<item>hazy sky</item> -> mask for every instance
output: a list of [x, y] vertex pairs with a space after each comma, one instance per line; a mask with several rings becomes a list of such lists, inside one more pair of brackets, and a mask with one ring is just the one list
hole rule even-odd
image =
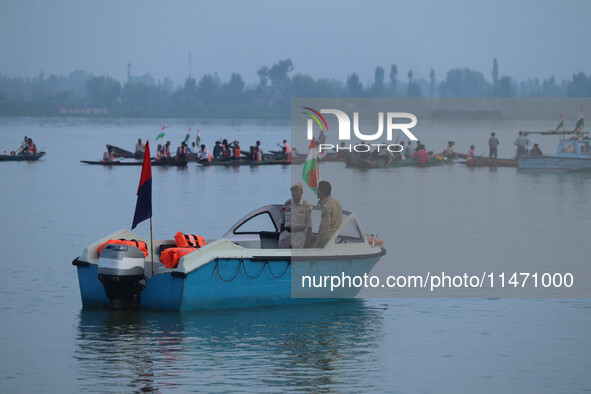
[[574, 72], [591, 72], [591, 27], [591, 0], [543, 1], [483, 1], [469, 0], [447, 1], [307, 1], [164, 1], [0, 0], [0, 73], [28, 77], [41, 73], [64, 75], [79, 68], [97, 75], [107, 74], [121, 81], [125, 80], [128, 62], [133, 75], [150, 74], [157, 79], [169, 76], [176, 84], [182, 83], [189, 73], [188, 54], [192, 53], [192, 74], [199, 78], [205, 73], [217, 72], [222, 81], [227, 81], [232, 72], [239, 72], [248, 83], [258, 82], [256, 71], [263, 65], [270, 66], [281, 59], [291, 58], [295, 67], [294, 72], [344, 81], [352, 72], [357, 72], [364, 83], [372, 80], [376, 66], [385, 67], [387, 79], [391, 63], [398, 65], [400, 79], [406, 80], [408, 70], [412, 68], [415, 78], [426, 78], [433, 67], [439, 82], [450, 68], [466, 67], [483, 72], [487, 80], [491, 81], [492, 59], [497, 56], [501, 75], [508, 74], [520, 80], [530, 77], [570, 79]]

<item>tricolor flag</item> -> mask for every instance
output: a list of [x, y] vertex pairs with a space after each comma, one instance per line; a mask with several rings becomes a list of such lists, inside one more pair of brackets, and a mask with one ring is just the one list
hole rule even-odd
[[184, 141], [185, 143], [186, 144], [190, 137], [191, 128], [189, 128], [188, 134], [186, 136]]
[[145, 149], [141, 175], [137, 195], [138, 196], [136, 206], [132, 227], [132, 230], [140, 223], [145, 220], [152, 217], [152, 185], [151, 162], [149, 146], [149, 141], [147, 141], [145, 145]]
[[563, 119], [563, 115], [561, 112], [561, 116], [560, 121], [557, 127], [556, 127], [555, 131], [559, 131], [562, 127], [563, 129], [564, 124]]
[[156, 141], [157, 140], [161, 138], [164, 138], [165, 136], [165, 134], [164, 129], [165, 131], [165, 126], [162, 127], [162, 132], [156, 137]]
[[576, 132], [580, 132], [584, 130], [584, 121], [583, 106], [581, 106], [581, 107], [578, 119], [576, 124], [575, 129]]
[[196, 144], [197, 148], [200, 148], [200, 131], [198, 128], [196, 140]]
[[320, 179], [320, 175], [319, 171], [318, 162], [315, 139], [313, 137], [312, 139], [303, 169], [302, 176], [303, 179], [310, 188], [317, 194], [318, 183]]

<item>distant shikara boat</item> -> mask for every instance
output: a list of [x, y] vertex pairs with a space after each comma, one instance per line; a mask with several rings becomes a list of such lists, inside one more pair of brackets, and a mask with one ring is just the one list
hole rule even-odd
[[441, 155], [431, 155], [429, 163], [420, 164], [414, 160], [409, 158], [393, 161], [388, 163], [383, 159], [355, 159], [352, 155], [349, 160], [346, 161], [346, 166], [349, 167], [365, 169], [376, 168], [383, 168], [390, 167], [388, 168], [409, 167], [427, 167], [440, 166], [444, 164], [453, 164], [454, 161]]
[[[328, 152], [324, 151], [318, 156], [318, 161], [332, 162], [341, 161], [346, 161], [347, 157], [350, 152], [346, 151], [342, 152]], [[307, 154], [292, 152], [292, 161], [295, 159], [302, 159], [302, 163], [307, 156]]]
[[204, 161], [197, 161], [197, 163], [203, 166], [253, 166], [276, 165], [289, 165], [292, 163], [282, 159], [278, 160], [266, 160], [256, 161], [240, 159], [238, 160], [222, 160]]
[[469, 167], [518, 167], [517, 159], [499, 159], [483, 157], [474, 157], [473, 161], [459, 161], [459, 163], [463, 164]]
[[[92, 161], [82, 160], [79, 162], [86, 164], [92, 165], [111, 166], [141, 166], [143, 161]], [[165, 158], [160, 159], [152, 159], [152, 166], [187, 166], [187, 159]]]
[[[368, 273], [386, 252], [377, 238], [367, 237], [355, 214], [343, 211], [342, 224], [322, 248], [278, 249], [280, 221], [283, 205], [276, 204], [262, 207], [252, 212], [240, 220], [220, 239], [200, 242], [199, 248], [185, 250], [183, 255], [178, 255], [171, 265], [165, 257], [179, 250], [177, 239], [186, 240], [179, 232], [174, 240], [154, 240], [152, 247], [145, 246], [149, 240], [125, 230], [119, 231], [89, 245], [72, 263], [76, 267], [83, 307], [122, 309], [130, 308], [181, 311], [331, 301], [344, 297], [353, 297], [360, 291], [359, 287], [342, 287], [329, 292], [327, 288], [301, 286], [296, 298], [292, 293], [304, 276], [345, 275], [352, 277]], [[312, 239], [318, 235], [313, 232]]]
[[46, 152], [41, 151], [43, 152], [38, 152], [37, 154], [31, 155], [0, 155], [0, 161], [35, 161], [46, 155]]

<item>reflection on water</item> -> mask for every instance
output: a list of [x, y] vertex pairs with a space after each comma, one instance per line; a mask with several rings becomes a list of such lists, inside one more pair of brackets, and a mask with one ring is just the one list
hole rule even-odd
[[[175, 313], [86, 310], [80, 312], [75, 357], [84, 391], [120, 391], [123, 386], [133, 390], [152, 391], [181, 386], [181, 390], [196, 389], [207, 382], [206, 390], [260, 389], [264, 387], [279, 390], [303, 388], [313, 391], [344, 388], [357, 391], [365, 389], [372, 380], [368, 377], [378, 369], [370, 354], [378, 349], [382, 336], [383, 310], [367, 306], [360, 300], [346, 301], [295, 306], [187, 313]], [[356, 365], [362, 361], [365, 365], [363, 375], [358, 375]]]

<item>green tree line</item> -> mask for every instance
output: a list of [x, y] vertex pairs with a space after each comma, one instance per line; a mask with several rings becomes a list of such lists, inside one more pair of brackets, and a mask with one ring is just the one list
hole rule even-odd
[[426, 78], [417, 78], [411, 69], [406, 75], [400, 75], [395, 64], [386, 69], [380, 66], [375, 69], [373, 81], [364, 84], [356, 73], [350, 74], [345, 81], [325, 78], [316, 79], [306, 74], [294, 73], [294, 65], [291, 59], [281, 60], [271, 66], [263, 66], [257, 71], [259, 82], [248, 87], [240, 74], [234, 72], [228, 81], [221, 81], [217, 75], [205, 74], [198, 80], [189, 76], [183, 85], [175, 86], [169, 78], [157, 81], [148, 74], [140, 76], [131, 76], [128, 68], [127, 80], [123, 83], [107, 75], [96, 76], [84, 71], [75, 71], [66, 76], [45, 76], [43, 72], [33, 78], [10, 77], [0, 73], [0, 115], [70, 115], [84, 114], [104, 116], [176, 116], [201, 117], [289, 117], [291, 97], [558, 97], [569, 96], [574, 97], [591, 96], [591, 76], [581, 72], [573, 75], [571, 80], [557, 82], [553, 75], [541, 81], [537, 78], [519, 81], [507, 75], [500, 75], [496, 57], [493, 61], [490, 82], [481, 72], [465, 68], [455, 68], [447, 71], [443, 80], [437, 82], [434, 68]]

